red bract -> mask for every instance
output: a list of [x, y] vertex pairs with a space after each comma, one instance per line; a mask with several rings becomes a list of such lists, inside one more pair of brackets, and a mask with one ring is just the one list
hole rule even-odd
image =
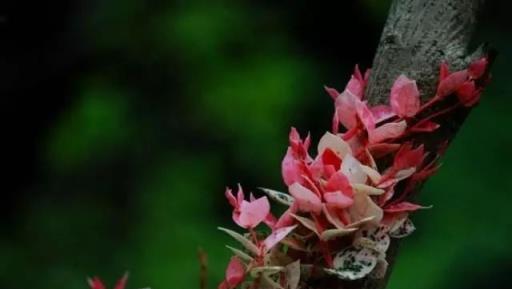
[[420, 209], [424, 209], [428, 207], [426, 207], [408, 202], [402, 202], [398, 203], [389, 205], [384, 208], [384, 212], [389, 213], [395, 213], [412, 212]]
[[470, 64], [468, 69], [469, 75], [472, 79], [478, 79], [482, 77], [486, 71], [487, 69], [488, 64], [488, 60], [485, 56], [481, 58], [474, 61]]
[[243, 280], [245, 275], [245, 268], [243, 264], [238, 257], [234, 256], [235, 257], [232, 257], [226, 270], [225, 276], [225, 280], [218, 286], [218, 289], [232, 289], [239, 285]]
[[420, 108], [420, 104], [419, 91], [415, 81], [408, 78], [404, 75], [400, 75], [396, 80], [393, 85], [391, 89], [390, 99], [390, 103], [393, 110], [396, 114], [402, 117], [412, 117], [416, 115]]
[[457, 90], [456, 93], [457, 97], [458, 95], [459, 100], [464, 106], [469, 107], [473, 106], [477, 102], [478, 102], [480, 94], [480, 90], [476, 88], [474, 81], [470, 80], [468, 80], [461, 84]]
[[[87, 280], [89, 285], [90, 289], [106, 289], [106, 287], [102, 281], [102, 280], [97, 277], [92, 277]], [[114, 288], [115, 289], [124, 289], [126, 285], [128, 277], [128, 273], [126, 273], [123, 277], [118, 280]]]

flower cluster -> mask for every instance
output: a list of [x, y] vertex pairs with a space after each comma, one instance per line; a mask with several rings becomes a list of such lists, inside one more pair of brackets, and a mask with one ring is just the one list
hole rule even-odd
[[[368, 80], [369, 70], [363, 75], [356, 66], [355, 72], [342, 92], [326, 87], [326, 91], [334, 99], [335, 109], [331, 132], [326, 132], [319, 141], [314, 156], [310, 155], [311, 139], [309, 135], [303, 139], [294, 127], [289, 134], [289, 146], [282, 162], [282, 175], [288, 193], [267, 189], [261, 189], [267, 195], [256, 199], [251, 193], [247, 201], [242, 188], [238, 186], [236, 197], [231, 189], [227, 188], [225, 194], [233, 209], [232, 217], [235, 223], [249, 232], [242, 234], [224, 228], [220, 228], [241, 243], [243, 250], [227, 246], [234, 254], [226, 270], [226, 276], [218, 289], [247, 288], [301, 288], [301, 282], [327, 274], [346, 280], [356, 280], [364, 277], [381, 278], [385, 275], [387, 267], [386, 252], [390, 244], [390, 238], [403, 238], [415, 230], [408, 214], [424, 207], [407, 201], [408, 197], [417, 186], [436, 171], [438, 157], [443, 151], [443, 145], [427, 150], [416, 135], [434, 133], [441, 125], [435, 121], [454, 110], [475, 105], [488, 78], [487, 70], [488, 58], [481, 58], [471, 63], [468, 68], [460, 71], [450, 72], [447, 64], [443, 63], [440, 69], [440, 77], [436, 93], [428, 102], [422, 104], [416, 82], [403, 75], [399, 76], [391, 87], [388, 105], [370, 106], [364, 98], [364, 93]], [[277, 217], [271, 212], [268, 197], [285, 207], [284, 213]], [[254, 229], [263, 222], [268, 229], [268, 233], [261, 233]]]

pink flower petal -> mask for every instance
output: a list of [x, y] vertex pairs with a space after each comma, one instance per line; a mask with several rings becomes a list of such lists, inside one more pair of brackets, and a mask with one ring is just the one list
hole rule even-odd
[[440, 81], [437, 91], [437, 96], [442, 98], [453, 93], [467, 80], [468, 76], [468, 71], [466, 70], [462, 70], [453, 73], [447, 76], [447, 77]]
[[355, 102], [360, 100], [355, 95], [348, 91], [344, 91], [344, 92], [340, 94], [337, 98], [335, 102], [335, 106], [338, 117], [341, 124], [347, 129], [353, 128], [357, 126], [357, 116], [355, 106]]
[[376, 105], [378, 106], [370, 107], [371, 114], [372, 113], [376, 123], [379, 123], [383, 121], [393, 117], [396, 116], [391, 107], [386, 105]]
[[106, 288], [102, 281], [97, 277], [92, 277], [94, 278], [88, 279], [89, 287], [92, 289], [106, 289]]
[[240, 284], [243, 280], [245, 275], [245, 269], [244, 265], [237, 256], [233, 256], [230, 261], [227, 268], [225, 273], [226, 277], [225, 280], [230, 289], [234, 288]]
[[[353, 197], [353, 191], [348, 178], [347, 177], [342, 171], [338, 171], [329, 178], [327, 182], [324, 186], [324, 189], [329, 192], [341, 191], [344, 194], [349, 197]], [[364, 175], [361, 179], [365, 179]], [[361, 169], [362, 171], [362, 166]]]
[[292, 147], [289, 147], [281, 165], [282, 176], [284, 181], [286, 185], [290, 185], [296, 182], [301, 182], [303, 173], [301, 167], [300, 163], [295, 157], [292, 151]]
[[262, 197], [251, 202], [243, 201], [240, 208], [240, 215], [238, 221], [241, 226], [245, 228], [254, 228], [266, 218], [270, 211], [270, 206], [267, 197]]
[[440, 80], [444, 80], [450, 74], [448, 64], [444, 61], [443, 61], [440, 66], [440, 74], [439, 76]]
[[456, 93], [460, 102], [466, 107], [470, 107], [477, 103], [479, 100], [480, 95], [480, 91], [475, 87], [475, 85], [474, 81], [466, 81], [457, 89]]
[[345, 91], [348, 91], [356, 96], [361, 100], [364, 94], [364, 90], [368, 79], [369, 73], [368, 69], [365, 74], [364, 79], [361, 73], [358, 65], [356, 65], [354, 71], [354, 72], [346, 86]]
[[469, 76], [473, 79], [477, 79], [481, 77], [482, 77], [486, 70], [488, 65], [488, 61], [486, 57], [481, 58], [474, 61], [469, 65], [468, 72]]
[[296, 228], [296, 225], [292, 226], [284, 227], [274, 230], [263, 242], [265, 250], [265, 251], [269, 251], [270, 250], [283, 239]]
[[297, 202], [294, 202], [281, 216], [278, 220], [274, 227], [274, 229], [276, 229], [293, 225], [295, 223], [295, 219], [293, 215], [298, 212], [298, 207]]
[[336, 100], [336, 99], [339, 95], [340, 94], [336, 89], [325, 86], [324, 87], [324, 88], [329, 95], [334, 99], [332, 100]]
[[244, 195], [243, 190], [240, 184], [238, 184], [237, 197], [238, 206], [240, 206], [242, 203], [244, 199]]
[[355, 106], [357, 114], [357, 115], [364, 126], [368, 131], [373, 130], [375, 127], [376, 122], [374, 118], [372, 113], [366, 104], [366, 103], [359, 100], [355, 100]]
[[425, 120], [427, 121], [421, 121], [419, 122], [410, 129], [411, 132], [431, 132], [439, 128], [440, 126], [440, 125], [430, 120]]
[[298, 207], [300, 211], [309, 212], [319, 213], [322, 208], [322, 204], [320, 198], [314, 193], [310, 190], [298, 183], [295, 183], [289, 186], [289, 190], [290, 194], [294, 197], [297, 203]]
[[396, 172], [407, 169], [419, 167], [423, 161], [426, 155], [423, 145], [421, 145], [414, 149], [412, 148], [412, 144], [406, 142], [400, 149], [396, 154], [394, 159], [393, 168]]
[[374, 144], [379, 143], [389, 139], [400, 137], [405, 131], [407, 127], [407, 123], [404, 119], [403, 121], [386, 123], [373, 130], [369, 131], [369, 143]]
[[342, 209], [345, 208], [350, 207], [353, 203], [354, 202], [352, 198], [345, 195], [341, 192], [339, 191], [335, 191], [337, 192], [329, 192], [324, 194], [323, 196], [326, 202], [333, 207]]
[[233, 208], [238, 208], [239, 206], [237, 199], [233, 194], [231, 189], [227, 187], [225, 191], [225, 195], [228, 200], [228, 201]]
[[388, 206], [383, 209], [387, 213], [397, 213], [408, 212], [417, 211], [415, 210], [430, 208], [408, 202], [400, 202], [402, 203], [393, 204]]
[[400, 148], [400, 144], [392, 143], [379, 143], [375, 144], [369, 144], [368, 148], [371, 154], [374, 158], [380, 158], [398, 150]]
[[394, 112], [398, 115], [402, 117], [413, 117], [419, 111], [420, 107], [419, 91], [415, 81], [408, 78], [404, 75], [400, 75], [395, 81], [391, 89], [390, 100], [391, 107]]

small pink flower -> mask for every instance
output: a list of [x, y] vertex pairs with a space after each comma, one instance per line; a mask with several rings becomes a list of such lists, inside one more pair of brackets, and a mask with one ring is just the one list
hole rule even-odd
[[226, 270], [225, 275], [225, 280], [219, 284], [218, 289], [232, 289], [239, 285], [243, 280], [245, 276], [245, 267], [238, 257], [233, 256], [230, 261]]
[[450, 74], [440, 81], [437, 91], [437, 96], [438, 98], [442, 98], [449, 95], [453, 93], [467, 80], [468, 76], [468, 71], [466, 70], [462, 70]]
[[473, 79], [478, 79], [482, 77], [486, 71], [489, 63], [487, 57], [483, 57], [481, 58], [476, 60], [472, 62], [469, 66], [468, 70], [469, 76]]
[[408, 78], [404, 75], [400, 75], [395, 81], [391, 89], [390, 100], [391, 107], [393, 111], [398, 115], [402, 117], [406, 117], [410, 118], [416, 115], [420, 108], [420, 104], [419, 91], [415, 81]]
[[471, 107], [472, 106], [478, 102], [480, 97], [480, 90], [476, 88], [475, 83], [473, 80], [469, 80], [461, 84], [461, 86], [457, 89], [456, 94], [462, 104], [467, 107]]
[[287, 152], [282, 162], [281, 167], [282, 174], [285, 184], [290, 185], [296, 182], [301, 182], [302, 178], [305, 173], [305, 166], [304, 162], [310, 160], [311, 158], [308, 153], [310, 143], [310, 139], [309, 134], [303, 142], [296, 129], [292, 127], [289, 135], [289, 139], [290, 145], [287, 150]]
[[290, 194], [294, 197], [300, 211], [317, 213], [321, 212], [322, 208], [322, 203], [320, 198], [313, 192], [307, 188], [298, 183], [293, 183], [289, 188]]
[[232, 217], [236, 224], [243, 228], [253, 228], [269, 217], [270, 211], [270, 206], [267, 197], [263, 197], [249, 201], [244, 200], [244, 194], [241, 186], [239, 184], [238, 188], [237, 197], [234, 196], [230, 188], [226, 188], [225, 193], [226, 197], [231, 205], [234, 209], [233, 212]]
[[370, 70], [366, 70], [364, 77], [362, 75], [358, 65], [356, 65], [354, 69], [354, 73], [352, 74], [351, 78], [347, 84], [345, 90], [350, 92], [356, 96], [360, 99], [363, 97], [366, 86], [368, 81]]

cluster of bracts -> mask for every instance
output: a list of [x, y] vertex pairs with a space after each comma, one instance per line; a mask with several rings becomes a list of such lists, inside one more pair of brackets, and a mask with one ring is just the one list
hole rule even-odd
[[[283, 288], [291, 289], [302, 288], [309, 278], [330, 275], [346, 280], [354, 280], [364, 278], [383, 278], [387, 269], [386, 253], [390, 243], [390, 238], [402, 238], [409, 235], [415, 228], [409, 218], [409, 213], [425, 207], [407, 201], [414, 189], [436, 171], [438, 158], [444, 149], [444, 144], [427, 152], [417, 135], [433, 133], [441, 127], [437, 121], [454, 110], [475, 105], [489, 77], [487, 73], [488, 58], [474, 60], [465, 70], [450, 72], [447, 63], [440, 64], [440, 77], [435, 96], [425, 103], [421, 103], [419, 91], [415, 81], [404, 75], [399, 76], [391, 87], [388, 105], [371, 106], [363, 99], [369, 73], [362, 74], [357, 67], [343, 92], [326, 87], [327, 93], [334, 99], [335, 109], [331, 132], [326, 132], [318, 142], [316, 156], [310, 156], [310, 136], [303, 139], [293, 127], [288, 138], [290, 143], [282, 163], [282, 174], [288, 193], [262, 188], [269, 198], [284, 206], [284, 213], [276, 217], [271, 211], [267, 196], [256, 198], [251, 194], [247, 201], [239, 185], [235, 196], [229, 187], [224, 194], [233, 208], [232, 218], [237, 225], [248, 231], [242, 234], [223, 228], [219, 228], [241, 243], [243, 249], [227, 246], [234, 254], [228, 265], [225, 278], [218, 289], [230, 289], [238, 287], [251, 289], [264, 288], [278, 289]], [[345, 128], [340, 133], [340, 125]]]

